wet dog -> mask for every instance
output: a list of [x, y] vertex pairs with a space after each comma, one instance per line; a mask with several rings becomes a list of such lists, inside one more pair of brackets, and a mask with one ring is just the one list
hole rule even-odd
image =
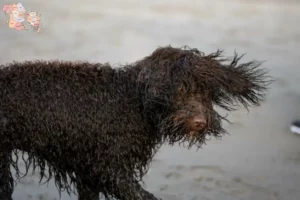
[[[66, 189], [69, 193], [75, 185], [80, 200], [97, 200], [101, 192], [107, 199], [113, 198], [131, 200], [156, 200], [156, 197], [142, 188], [139, 182], [147, 171], [149, 165], [158, 148], [164, 143], [187, 143], [189, 147], [195, 146], [200, 147], [206, 140], [207, 136], [221, 137], [226, 132], [222, 127], [222, 121], [227, 119], [215, 112], [215, 105], [228, 110], [233, 110], [239, 102], [246, 107], [251, 105], [258, 106], [263, 99], [270, 81], [265, 71], [259, 67], [260, 63], [255, 61], [239, 64], [240, 57], [236, 55], [231, 59], [223, 58], [220, 51], [207, 55], [196, 49], [186, 48], [175, 48], [169, 46], [156, 49], [152, 54], [132, 64], [113, 69], [109, 64], [95, 64], [84, 62], [37, 61], [20, 63], [16, 62], [1, 66], [0, 73], [0, 175], [0, 200], [11, 200], [14, 186], [14, 180], [10, 171], [10, 166], [15, 167], [18, 179], [22, 175], [17, 164], [21, 154], [26, 166], [26, 175], [30, 166], [40, 171], [41, 179], [47, 182], [53, 177], [59, 191]], [[18, 159], [13, 159], [14, 154]]]

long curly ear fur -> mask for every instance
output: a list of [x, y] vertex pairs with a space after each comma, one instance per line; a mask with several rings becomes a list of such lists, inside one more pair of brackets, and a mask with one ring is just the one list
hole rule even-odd
[[262, 62], [254, 61], [243, 63], [239, 63], [242, 57], [235, 53], [234, 58], [224, 58], [221, 51], [206, 55], [202, 52], [196, 49], [192, 49], [186, 46], [182, 48], [175, 48], [168, 46], [159, 48], [150, 55], [136, 64], [143, 66], [138, 79], [139, 83], [143, 85], [144, 89], [144, 93], [146, 96], [146, 100], [162, 104], [172, 101], [177, 92], [180, 87], [185, 87], [185, 92], [190, 93], [196, 92], [207, 95], [211, 101], [217, 105], [227, 110], [232, 110], [236, 109], [236, 105], [240, 103], [247, 108], [251, 105], [258, 106], [263, 99], [269, 84], [273, 81], [271, 77], [267, 75], [267, 70], [260, 68]]
[[260, 67], [263, 62], [253, 60], [249, 62], [243, 63], [238, 63], [244, 55], [240, 56], [235, 52], [234, 58], [224, 58], [222, 55], [222, 51], [218, 51], [215, 53], [213, 53], [207, 56], [202, 57], [201, 62], [199, 62], [198, 67], [194, 68], [194, 73], [197, 77], [197, 75], [202, 74], [201, 76], [207, 76], [207, 79], [210, 79], [208, 86], [209, 85], [212, 91], [212, 101], [217, 105], [227, 110], [235, 110], [238, 103], [242, 104], [247, 110], [249, 105], [258, 106], [263, 100], [269, 85], [274, 81], [271, 77], [267, 75], [268, 71]]

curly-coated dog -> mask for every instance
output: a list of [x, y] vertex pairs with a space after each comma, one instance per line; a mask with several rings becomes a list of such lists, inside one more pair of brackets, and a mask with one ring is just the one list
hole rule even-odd
[[99, 194], [103, 194], [106, 199], [139, 200], [156, 200], [156, 197], [142, 188], [139, 182], [147, 171], [149, 165], [158, 148], [165, 142], [171, 144], [184, 142], [191, 146], [200, 147], [206, 140], [206, 136], [221, 137], [226, 131], [222, 128], [221, 121], [227, 119], [214, 111], [215, 105], [230, 111], [235, 109], [238, 102], [247, 107], [253, 105], [258, 106], [263, 99], [270, 81], [265, 70], [259, 67], [260, 63], [255, 61], [239, 64], [240, 57], [236, 55], [231, 59], [222, 58], [221, 51], [207, 55], [197, 50], [186, 47], [178, 49], [168, 46], [158, 48], [149, 56], [132, 64], [113, 69], [109, 64], [93, 64], [85, 62], [38, 61], [30, 62], [16, 62], [1, 66], [0, 77], [0, 200], [11, 200], [15, 181], [10, 170], [11, 166], [15, 168], [17, 178], [21, 178], [22, 173], [17, 165], [19, 158], [25, 161], [27, 174], [30, 166], [39, 170], [42, 180], [48, 181], [53, 177], [59, 190], [75, 191], [76, 186], [79, 200], [92, 200], [99, 199]]

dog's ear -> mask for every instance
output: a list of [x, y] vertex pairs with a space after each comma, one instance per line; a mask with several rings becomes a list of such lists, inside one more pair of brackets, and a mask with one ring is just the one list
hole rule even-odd
[[[205, 59], [211, 60], [214, 79], [213, 83], [215, 83], [215, 92], [213, 95], [213, 101], [218, 105], [228, 110], [235, 109], [233, 108], [237, 103], [241, 103], [246, 108], [250, 105], [259, 106], [261, 101], [263, 101], [265, 94], [269, 84], [273, 82], [273, 79], [267, 75], [267, 70], [260, 68], [262, 62], [254, 61], [239, 64], [239, 62], [243, 56], [238, 56], [235, 52], [235, 56], [231, 60], [227, 59], [216, 60], [221, 54], [220, 50], [219, 52], [207, 56]], [[228, 64], [224, 63], [227, 61], [232, 61]]]
[[162, 67], [156, 66], [150, 66], [144, 65], [141, 70], [138, 76], [137, 81], [140, 92], [144, 92], [143, 96], [149, 100], [162, 101], [169, 93], [170, 92], [168, 86], [170, 84], [166, 83], [170, 80], [169, 79], [165, 77], [167, 76], [165, 71], [164, 71]]

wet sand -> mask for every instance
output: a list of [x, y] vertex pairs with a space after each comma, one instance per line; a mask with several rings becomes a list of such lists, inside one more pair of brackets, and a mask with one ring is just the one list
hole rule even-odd
[[[45, 1], [23, 0], [22, 3], [26, 9], [40, 12], [42, 16], [41, 33], [21, 32], [7, 28], [4, 14], [0, 16], [0, 60], [1, 64], [15, 60], [19, 61], [41, 59], [86, 60], [93, 62], [110, 62], [114, 64], [132, 62], [149, 54], [158, 46], [169, 45], [178, 46], [189, 45], [210, 54], [220, 48], [225, 50], [225, 55], [231, 56], [234, 52], [247, 53], [244, 60], [256, 59], [267, 61], [263, 64], [277, 80], [273, 85], [261, 107], [251, 109], [249, 113], [244, 109], [229, 114], [229, 118], [234, 124], [224, 124], [229, 133], [220, 140], [211, 139], [201, 150], [165, 146], [159, 151], [145, 180], [145, 187], [158, 197], [167, 200], [300, 200], [300, 136], [289, 133], [288, 126], [291, 121], [300, 117], [300, 90], [299, 86], [300, 74], [300, 28], [299, 24], [300, 4], [294, 1], [222, 0], [164, 0], [157, 2], [132, 0], [124, 1], [119, 0], [107, 1], [85, 0]], [[38, 186], [38, 175], [25, 177], [17, 186], [14, 195], [14, 200], [52, 200], [59, 199], [59, 195], [53, 183]], [[75, 196], [70, 197], [63, 192], [62, 199], [76, 200]]]

